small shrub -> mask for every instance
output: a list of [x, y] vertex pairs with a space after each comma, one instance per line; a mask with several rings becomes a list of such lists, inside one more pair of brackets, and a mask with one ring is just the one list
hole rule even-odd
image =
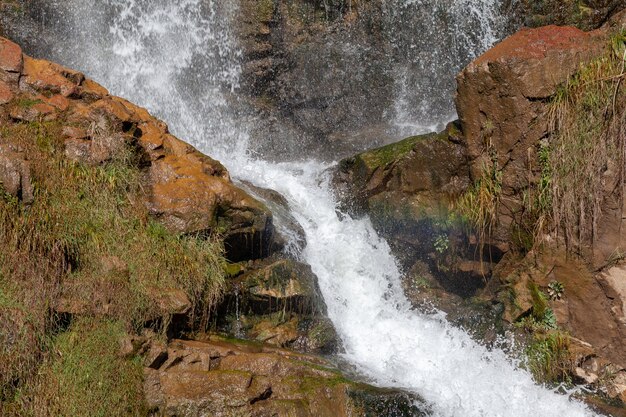
[[564, 286], [561, 282], [557, 281], [553, 281], [549, 283], [548, 288], [548, 296], [549, 296], [551, 300], [560, 300], [564, 291]]
[[552, 331], [544, 334], [535, 334], [534, 339], [526, 350], [527, 366], [537, 381], [548, 384], [562, 382], [571, 382], [570, 371], [573, 365], [573, 360], [569, 350], [570, 343], [569, 336], [565, 333], [558, 331]]

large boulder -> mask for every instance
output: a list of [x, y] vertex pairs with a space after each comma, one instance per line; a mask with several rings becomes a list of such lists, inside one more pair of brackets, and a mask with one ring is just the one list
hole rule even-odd
[[304, 355], [256, 344], [220, 340], [213, 338], [204, 341], [192, 341], [174, 340], [158, 355], [147, 355], [158, 360], [147, 361], [144, 388], [148, 405], [154, 415], [170, 416], [229, 415], [255, 416], [284, 415], [325, 417], [360, 416], [374, 415], [417, 416], [427, 415], [419, 410], [419, 400], [405, 393], [375, 388], [348, 380], [327, 362], [317, 357]]
[[456, 105], [466, 143], [472, 181], [478, 181], [483, 175], [487, 167], [496, 166], [501, 170], [501, 196], [497, 216], [497, 227], [492, 228], [492, 243], [505, 252], [510, 249], [512, 223], [518, 221], [523, 207], [524, 192], [536, 179], [539, 168], [538, 157], [540, 142], [549, 132], [548, 101], [556, 92], [558, 87], [564, 83], [579, 69], [582, 64], [600, 56], [604, 53], [607, 41], [605, 32], [586, 33], [573, 27], [549, 26], [535, 29], [525, 29], [506, 39], [469, 64], [457, 77], [458, 84]]
[[454, 203], [469, 187], [469, 170], [465, 142], [458, 123], [453, 121], [443, 132], [406, 138], [399, 142], [365, 152], [341, 161], [334, 177], [334, 184], [343, 209], [352, 215], [368, 214], [377, 230], [390, 242], [392, 248], [407, 271], [419, 269], [426, 275], [434, 275], [439, 284], [448, 291], [464, 297], [472, 296], [484, 283], [484, 277], [490, 258], [485, 264], [475, 259], [476, 249], [465, 232], [465, 228], [453, 209]]
[[255, 259], [267, 256], [270, 252], [273, 229], [271, 212], [263, 204], [232, 184], [225, 169], [218, 163], [194, 150], [189, 153], [179, 155], [171, 154], [157, 160], [150, 167], [149, 176], [152, 187], [152, 195], [148, 204], [152, 213], [158, 218], [171, 230], [186, 233], [193, 233], [214, 230], [224, 233], [224, 238], [229, 260], [236, 262], [247, 259]]
[[364, 152], [341, 161], [334, 180], [345, 208], [354, 213], [368, 212], [383, 229], [392, 228], [403, 228], [407, 222], [414, 222], [431, 215], [436, 215], [448, 209], [451, 202], [469, 186], [469, 179], [462, 135], [457, 124], [451, 123], [444, 132], [411, 137], [383, 147]]

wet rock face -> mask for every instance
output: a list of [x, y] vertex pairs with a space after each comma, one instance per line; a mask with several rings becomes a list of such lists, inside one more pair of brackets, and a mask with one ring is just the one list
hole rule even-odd
[[334, 177], [334, 184], [343, 210], [353, 215], [368, 214], [377, 230], [386, 237], [405, 270], [424, 269], [427, 275], [434, 274], [438, 288], [463, 297], [471, 296], [484, 285], [484, 276], [492, 259], [487, 258], [485, 266], [475, 256], [475, 247], [465, 250], [470, 244], [462, 226], [451, 210], [453, 203], [469, 186], [469, 169], [465, 143], [458, 124], [454, 121], [442, 133], [411, 137], [394, 144], [371, 150], [341, 161]]
[[[242, 89], [259, 123], [256, 127], [254, 145], [268, 158], [302, 158], [302, 151], [313, 154], [318, 158], [334, 160], [424, 129], [419, 127], [403, 128], [399, 124], [435, 124], [454, 115], [449, 93], [454, 89], [453, 74], [482, 47], [482, 26], [486, 20], [467, 18], [467, 12], [453, 0], [414, 2], [372, 0], [368, 1], [243, 0], [238, 15], [236, 33], [242, 47]], [[510, 32], [503, 19], [491, 29], [499, 35]], [[511, 6], [506, 0], [492, 14], [499, 20], [498, 13], [506, 14]], [[458, 31], [466, 33], [460, 41]]]
[[148, 405], [153, 415], [167, 416], [236, 415], [256, 416], [283, 415], [333, 417], [371, 415], [418, 416], [425, 415], [413, 403], [413, 398], [403, 393], [378, 389], [346, 379], [327, 362], [319, 358], [267, 347], [260, 344], [246, 344], [216, 340], [198, 341], [173, 340], [167, 347], [161, 348], [159, 355], [148, 356], [159, 359], [146, 361], [144, 389]]
[[246, 266], [234, 265], [239, 267], [238, 275], [230, 278], [224, 299], [217, 313], [217, 329], [223, 332], [280, 347], [292, 348], [298, 351], [329, 354], [337, 351], [340, 345], [339, 339], [334, 327], [326, 315], [326, 305], [318, 285], [317, 279], [309, 266], [293, 260], [272, 258], [254, 262]]
[[[36, 59], [23, 55], [20, 46], [0, 37], [0, 105], [6, 105], [0, 115], [16, 122], [52, 121], [63, 118], [67, 123], [63, 130], [66, 157], [70, 160], [89, 165], [97, 165], [107, 161], [129, 144], [135, 147], [136, 154], [129, 163], [136, 163], [145, 169], [148, 193], [145, 203], [153, 215], [172, 231], [178, 233], [208, 233], [218, 231], [223, 234], [227, 257], [233, 261], [263, 258], [272, 252], [273, 225], [271, 211], [260, 202], [233, 184], [226, 169], [218, 162], [199, 152], [190, 145], [169, 134], [167, 125], [151, 116], [146, 110], [118, 97], [111, 96], [105, 88], [85, 78], [83, 74], [48, 61]], [[0, 184], [4, 191], [28, 203], [34, 198], [28, 163], [18, 149], [0, 143]]]
[[[411, 137], [399, 142], [380, 148], [371, 150], [341, 161], [334, 180], [345, 208], [356, 213], [366, 211], [374, 215], [375, 221], [388, 228], [398, 227], [399, 216], [405, 216], [407, 220], [418, 220], [429, 213], [438, 213], [442, 209], [446, 209], [453, 196], [460, 195], [468, 185], [468, 174], [463, 139], [458, 125], [451, 123], [443, 133]], [[376, 208], [385, 204], [389, 205], [388, 212]], [[385, 220], [383, 216], [391, 217]]]
[[[384, 120], [383, 111], [393, 102], [392, 92], [389, 86], [394, 82], [388, 75], [383, 53], [383, 36], [380, 31], [381, 7], [377, 2], [356, 2], [350, 7], [332, 6], [330, 2], [255, 0], [243, 0], [240, 8], [237, 31], [243, 47], [243, 90], [249, 97], [253, 108], [260, 113], [262, 123], [256, 127], [260, 151], [274, 158], [298, 154], [302, 147], [329, 155], [346, 152], [352, 145], [347, 137], [357, 140], [373, 126], [382, 124]], [[363, 108], [363, 103], [370, 103], [366, 115], [354, 110]]]

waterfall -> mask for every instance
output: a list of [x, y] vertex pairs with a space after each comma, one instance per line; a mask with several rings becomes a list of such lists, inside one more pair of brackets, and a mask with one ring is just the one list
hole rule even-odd
[[[248, 121], [242, 120], [231, 110], [237, 98], [239, 54], [229, 23], [238, 10], [235, 2], [215, 0], [31, 0], [38, 14], [31, 32], [24, 34], [33, 53], [84, 71], [116, 94], [124, 96], [146, 107], [166, 121], [174, 133], [227, 165], [234, 177], [277, 190], [287, 198], [293, 214], [305, 231], [308, 243], [301, 256], [317, 274], [329, 313], [346, 347], [343, 356], [374, 384], [406, 389], [421, 395], [430, 405], [432, 417], [507, 417], [578, 417], [595, 415], [583, 405], [535, 384], [528, 372], [517, 368], [501, 350], [491, 351], [473, 341], [466, 333], [448, 324], [442, 315], [425, 315], [412, 310], [402, 291], [400, 272], [386, 242], [378, 236], [369, 220], [338, 216], [326, 172], [329, 165], [314, 161], [273, 163], [254, 159], [246, 154]], [[442, 13], [441, 4], [448, 4], [456, 23], [468, 39], [445, 40], [464, 47], [452, 53], [471, 50], [464, 59], [479, 53], [496, 40], [492, 26], [497, 0], [442, 1], [438, 0], [398, 0], [388, 3], [398, 5], [397, 18], [422, 10]], [[439, 107], [425, 107], [422, 116], [437, 114], [443, 119], [453, 116], [452, 109], [443, 104]], [[401, 114], [404, 103], [414, 102], [408, 94], [399, 97], [396, 111]], [[416, 85], [419, 81], [408, 74], [395, 86]], [[419, 33], [409, 33], [409, 43], [420, 40]], [[450, 73], [434, 75], [449, 78], [456, 71], [450, 68]], [[424, 89], [423, 94], [444, 94]], [[445, 57], [444, 62], [455, 61], [456, 57]], [[420, 110], [407, 117], [420, 117]]]

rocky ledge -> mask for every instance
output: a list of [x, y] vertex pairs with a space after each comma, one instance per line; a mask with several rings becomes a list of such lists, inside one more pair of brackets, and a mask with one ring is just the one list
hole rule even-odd
[[[60, 121], [64, 124], [65, 150], [67, 159], [91, 165], [97, 165], [110, 160], [115, 151], [130, 143], [137, 147], [136, 163], [144, 168], [148, 190], [144, 203], [153, 215], [171, 231], [178, 233], [208, 233], [218, 231], [223, 234], [229, 259], [236, 261], [265, 257], [271, 252], [274, 232], [271, 213], [264, 205], [233, 184], [226, 169], [219, 163], [169, 133], [167, 125], [153, 117], [145, 110], [121, 98], [110, 95], [107, 90], [78, 72], [44, 60], [35, 59], [23, 54], [19, 46], [6, 39], [0, 39], [0, 102], [2, 109], [0, 116], [3, 123], [25, 123], [41, 121]], [[32, 196], [32, 185], [29, 180], [28, 162], [20, 158], [19, 150], [3, 149], [1, 155], [0, 181], [7, 191], [28, 203]]]
[[252, 343], [234, 342], [213, 337], [208, 339], [195, 341], [173, 340], [166, 346], [152, 345], [146, 358], [145, 379], [144, 385], [148, 403], [153, 415], [166, 416], [229, 415], [264, 416], [290, 416], [343, 417], [359, 415], [379, 415], [418, 416], [427, 415], [418, 409], [419, 400], [408, 394], [376, 388], [348, 380], [328, 362], [318, 357], [305, 355]]

